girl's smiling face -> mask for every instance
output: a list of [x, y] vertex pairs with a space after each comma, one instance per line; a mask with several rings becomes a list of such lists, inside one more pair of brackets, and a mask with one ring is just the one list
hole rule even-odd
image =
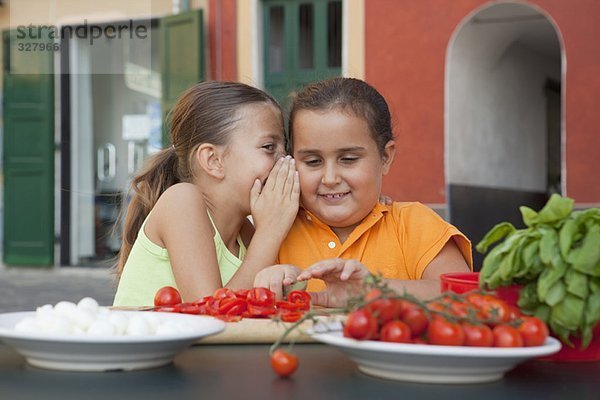
[[330, 227], [343, 242], [350, 233], [370, 212], [377, 203], [380, 195], [383, 175], [387, 174], [394, 155], [394, 142], [390, 140], [385, 146], [383, 154], [378, 150], [377, 145], [371, 135], [367, 121], [342, 108], [335, 108], [320, 112], [300, 109], [295, 115], [293, 123], [293, 155], [296, 160], [299, 173], [302, 205]]

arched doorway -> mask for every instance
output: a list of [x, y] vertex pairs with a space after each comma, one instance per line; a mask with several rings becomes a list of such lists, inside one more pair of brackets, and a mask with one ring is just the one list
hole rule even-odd
[[[448, 208], [451, 222], [469, 236], [475, 245], [492, 226], [501, 221], [510, 221], [516, 226], [522, 226], [519, 206], [526, 205], [538, 210], [544, 204], [551, 193], [561, 192], [564, 184], [561, 172], [562, 160], [562, 84], [564, 57], [558, 31], [544, 11], [522, 3], [506, 2], [482, 7], [467, 17], [457, 28], [449, 44], [446, 71], [446, 173]], [[481, 266], [482, 256], [474, 251], [476, 270]]]

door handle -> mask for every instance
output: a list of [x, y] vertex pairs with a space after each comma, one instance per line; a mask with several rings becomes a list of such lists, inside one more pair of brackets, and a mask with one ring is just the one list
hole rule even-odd
[[131, 176], [141, 167], [143, 163], [144, 149], [142, 145], [131, 140], [128, 144], [128, 174]]
[[98, 148], [97, 153], [97, 177], [100, 182], [107, 182], [112, 180], [116, 175], [116, 147], [111, 143], [105, 143]]

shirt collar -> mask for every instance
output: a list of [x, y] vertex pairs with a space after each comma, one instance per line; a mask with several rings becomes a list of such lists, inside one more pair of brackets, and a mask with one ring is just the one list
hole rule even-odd
[[[391, 206], [382, 205], [382, 204], [378, 202], [368, 215], [363, 220], [359, 226], [362, 225], [369, 215], [379, 218], [384, 214], [390, 211]], [[300, 210], [301, 217], [310, 222], [312, 222], [318, 225], [328, 226], [317, 218], [313, 213], [309, 211], [301, 205]]]

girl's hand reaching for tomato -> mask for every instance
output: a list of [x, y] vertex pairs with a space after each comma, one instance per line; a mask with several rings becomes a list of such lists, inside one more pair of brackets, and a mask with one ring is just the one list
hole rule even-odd
[[255, 287], [264, 287], [269, 289], [276, 294], [276, 299], [281, 300], [284, 296], [284, 288], [296, 283], [298, 275], [303, 271], [293, 265], [285, 264], [280, 265], [274, 265], [263, 269], [256, 274], [253, 285]]
[[297, 278], [298, 281], [303, 281], [315, 278], [322, 279], [326, 284], [326, 289], [321, 292], [315, 292], [311, 293], [312, 300], [313, 304], [326, 307], [342, 307], [346, 306], [348, 299], [364, 291], [363, 280], [369, 273], [366, 267], [358, 261], [353, 259], [349, 260], [339, 259], [338, 258], [324, 260], [314, 264], [310, 267], [299, 274]]

